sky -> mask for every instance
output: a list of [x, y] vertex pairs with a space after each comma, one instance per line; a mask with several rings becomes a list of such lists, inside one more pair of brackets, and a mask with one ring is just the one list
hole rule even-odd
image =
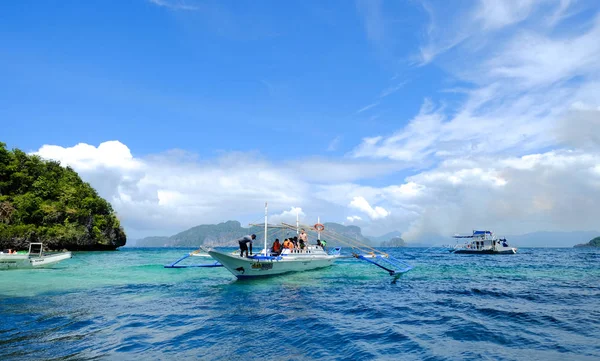
[[111, 202], [130, 238], [173, 234], [199, 224], [238, 220], [243, 224], [262, 220], [267, 201], [272, 222], [293, 220], [298, 213], [303, 222], [330, 221], [360, 226], [364, 234], [376, 236], [398, 230], [409, 243], [486, 228], [505, 235], [542, 231], [600, 230], [600, 2], [575, 0], [530, 0], [430, 1], [426, 0], [268, 1], [143, 0], [38, 1], [22, 0], [0, 2], [0, 142], [69, 165]]

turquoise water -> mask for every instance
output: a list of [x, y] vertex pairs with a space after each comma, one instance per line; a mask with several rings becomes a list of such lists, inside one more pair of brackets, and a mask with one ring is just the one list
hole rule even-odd
[[587, 249], [521, 249], [519, 254], [511, 256], [454, 255], [432, 250], [404, 248], [391, 251], [416, 267], [395, 282], [383, 271], [367, 263], [349, 259], [325, 269], [264, 279], [238, 281], [223, 268], [164, 269], [162, 265], [173, 261], [188, 251], [179, 249], [125, 249], [114, 252], [79, 253], [51, 269], [0, 271], [0, 360], [104, 360], [227, 359], [308, 360], [312, 359], [357, 360], [381, 359], [432, 360], [486, 359], [493, 360], [599, 360], [600, 354], [600, 251]]

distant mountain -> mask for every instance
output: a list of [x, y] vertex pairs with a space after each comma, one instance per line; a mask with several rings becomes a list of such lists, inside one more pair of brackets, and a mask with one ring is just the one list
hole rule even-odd
[[[324, 223], [325, 228], [325, 232], [329, 231], [333, 231], [334, 233], [342, 235], [346, 237], [357, 241], [362, 244], [373, 245], [373, 242], [368, 238], [362, 235], [360, 227], [352, 225], [348, 226], [332, 222], [327, 222], [329, 223]], [[328, 246], [336, 245], [345, 246], [346, 244], [337, 241], [329, 237], [324, 233], [321, 238], [327, 241]], [[310, 235], [313, 231], [308, 234]]]
[[147, 237], [137, 241], [136, 244], [137, 247], [196, 247], [203, 245], [211, 247], [216, 246], [238, 246], [233, 241], [247, 234], [257, 233], [262, 229], [259, 227], [254, 227], [246, 228], [242, 227], [240, 223], [236, 221], [229, 221], [217, 224], [208, 224], [196, 226], [184, 231], [169, 237]]
[[394, 237], [389, 240], [390, 241], [385, 241], [381, 243], [381, 247], [405, 247], [406, 245], [405, 241], [400, 237], [398, 236], [399, 237]]
[[[242, 236], [254, 233], [258, 236], [258, 243], [262, 243], [263, 227], [253, 227], [245, 228], [237, 221], [228, 221], [217, 224], [208, 224], [196, 226], [184, 231], [169, 237], [147, 237], [136, 241], [136, 247], [197, 247], [202, 245], [210, 247], [227, 246], [238, 246], [234, 241]], [[335, 223], [324, 223], [325, 231], [322, 235], [322, 239], [327, 241], [328, 246], [340, 245], [341, 243], [328, 236], [327, 231], [331, 231], [349, 238], [354, 239], [361, 243], [371, 245], [372, 243], [369, 239], [362, 235], [360, 227], [354, 226], [346, 226]], [[276, 238], [282, 240], [287, 237], [295, 236], [295, 230], [271, 230], [269, 234], [269, 242], [271, 242]], [[310, 243], [315, 243], [317, 235], [315, 231], [311, 229], [307, 229]]]
[[596, 237], [588, 242], [589, 243], [582, 244], [578, 244], [573, 247], [580, 248], [585, 248], [590, 247], [599, 248], [600, 246], [600, 237]]
[[136, 240], [134, 243], [135, 248], [136, 247], [162, 247], [166, 245], [164, 244], [168, 244], [169, 237], [163, 236], [154, 236], [150, 237], [147, 237], [140, 240]]
[[380, 236], [364, 236], [371, 240], [373, 244], [378, 245], [380, 245], [385, 242], [389, 242], [392, 239], [396, 237], [400, 237], [402, 233], [398, 231], [393, 231]]
[[540, 231], [521, 235], [505, 236], [511, 245], [522, 247], [569, 247], [586, 242], [592, 238], [600, 236], [600, 232], [596, 231], [583, 231], [561, 232]]

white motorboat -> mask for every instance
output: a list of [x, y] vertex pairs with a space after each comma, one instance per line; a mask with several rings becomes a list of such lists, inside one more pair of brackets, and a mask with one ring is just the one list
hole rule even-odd
[[474, 230], [472, 235], [456, 235], [452, 238], [463, 239], [469, 239], [467, 242], [461, 245], [455, 245], [449, 252], [460, 254], [516, 254], [517, 248], [510, 246], [505, 238], [497, 238], [492, 231], [478, 231]]
[[0, 269], [21, 269], [42, 268], [51, 266], [59, 262], [72, 257], [71, 252], [51, 253], [43, 253], [43, 243], [31, 243], [27, 253], [8, 253], [0, 252]]

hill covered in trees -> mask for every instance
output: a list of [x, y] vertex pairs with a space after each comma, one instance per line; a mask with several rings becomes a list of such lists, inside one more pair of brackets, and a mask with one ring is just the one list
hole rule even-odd
[[99, 196], [95, 190], [87, 183], [82, 181], [78, 174], [69, 167], [62, 167], [59, 162], [44, 160], [36, 155], [29, 155], [18, 149], [6, 150], [6, 144], [0, 142], [0, 248], [27, 249], [30, 242], [43, 242], [47, 248], [55, 250], [63, 249], [74, 250], [113, 250], [126, 244], [126, 236], [110, 204]]
[[596, 237], [588, 242], [589, 243], [582, 244], [578, 244], [573, 247], [575, 247], [579, 248], [580, 247], [600, 247], [600, 237]]

